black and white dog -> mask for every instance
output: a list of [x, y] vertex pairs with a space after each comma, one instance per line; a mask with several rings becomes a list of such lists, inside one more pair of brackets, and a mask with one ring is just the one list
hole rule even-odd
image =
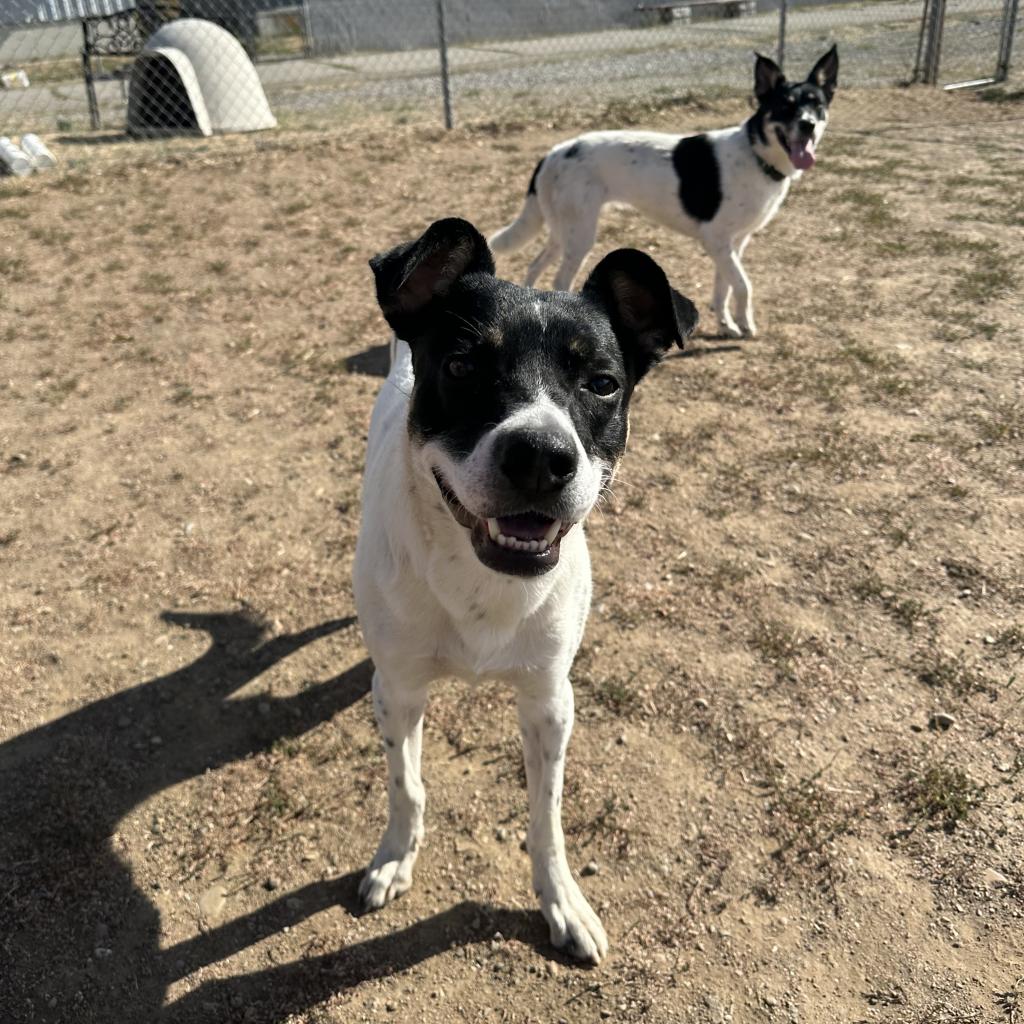
[[[730, 337], [756, 336], [750, 282], [740, 261], [752, 234], [767, 225], [785, 200], [791, 181], [815, 164], [816, 152], [827, 124], [827, 111], [837, 85], [838, 55], [834, 45], [815, 65], [805, 83], [788, 83], [776, 62], [757, 54], [755, 73], [756, 112], [740, 126], [689, 136], [633, 131], [592, 132], [556, 145], [536, 166], [520, 216], [488, 241], [495, 254], [518, 250], [547, 227], [549, 239], [528, 270], [524, 283], [531, 286], [548, 266], [560, 259], [554, 282], [555, 289], [568, 289], [594, 243], [602, 206], [617, 201], [634, 207], [657, 223], [700, 239], [716, 266], [712, 307], [721, 332]], [[729, 307], [734, 295], [736, 319]]]
[[483, 237], [464, 219], [435, 222], [421, 238], [372, 259], [379, 303], [397, 338], [393, 366], [372, 413], [364, 479], [362, 519], [354, 566], [354, 588], [361, 626], [375, 665], [373, 700], [388, 763], [389, 823], [359, 890], [365, 909], [376, 909], [408, 889], [423, 832], [424, 794], [420, 766], [423, 717], [429, 683], [442, 676], [505, 680], [517, 693], [528, 787], [533, 884], [555, 946], [582, 960], [596, 962], [608, 950], [604, 929], [575, 882], [567, 862], [560, 815], [565, 754], [574, 718], [569, 671], [582, 637], [591, 595], [591, 574], [583, 523], [611, 479], [626, 445], [629, 400], [636, 384], [673, 344], [681, 345], [698, 319], [693, 303], [672, 290], [659, 266], [641, 251], [613, 251], [593, 270], [580, 294], [538, 291], [495, 279], [493, 258]]

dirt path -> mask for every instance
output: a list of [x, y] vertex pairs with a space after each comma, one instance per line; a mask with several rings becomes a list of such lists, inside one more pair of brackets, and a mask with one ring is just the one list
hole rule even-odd
[[[564, 800], [571, 859], [611, 935], [612, 955], [598, 970], [580, 971], [553, 954], [532, 901], [520, 838], [526, 807], [514, 713], [507, 691], [438, 685], [424, 736], [429, 829], [414, 891], [381, 914], [354, 917], [354, 890], [384, 820], [383, 763], [366, 696], [369, 675], [349, 588], [365, 433], [385, 340], [365, 259], [445, 214], [464, 214], [488, 232], [512, 217], [536, 157], [581, 121], [432, 132], [409, 129], [62, 151], [61, 176], [0, 187], [0, 1021], [96, 1022], [571, 1021], [1013, 1024], [1024, 1012], [1024, 709], [1024, 311], [1019, 274], [1024, 250], [1024, 105], [910, 91], [841, 94], [822, 161], [748, 255], [764, 338], [737, 346], [705, 338], [655, 371], [636, 397], [630, 450], [614, 495], [590, 527], [597, 596], [576, 674], [578, 713]], [[649, 249], [681, 290], [708, 304], [712, 266], [693, 244], [617, 211], [605, 218], [598, 252], [622, 243]], [[657, 109], [617, 104], [614, 119], [679, 130], [728, 124], [745, 108], [727, 101]]]

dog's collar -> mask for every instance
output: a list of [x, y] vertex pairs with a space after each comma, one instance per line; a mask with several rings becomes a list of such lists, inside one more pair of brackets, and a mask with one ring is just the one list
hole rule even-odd
[[755, 133], [754, 118], [749, 118], [746, 123], [746, 133], [751, 146], [751, 151], [759, 168], [767, 177], [776, 182], [781, 182], [785, 180], [787, 176], [762, 158], [755, 148]]

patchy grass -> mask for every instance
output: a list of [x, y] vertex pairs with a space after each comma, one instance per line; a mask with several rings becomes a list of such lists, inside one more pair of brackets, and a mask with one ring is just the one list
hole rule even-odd
[[927, 686], [963, 697], [982, 692], [992, 692], [992, 683], [987, 677], [968, 663], [962, 651], [954, 656], [948, 656], [937, 650], [930, 648], [918, 652], [914, 660], [914, 670], [918, 679]]
[[957, 825], [967, 819], [970, 813], [980, 805], [984, 792], [963, 770], [943, 764], [934, 764], [908, 776], [905, 780], [899, 795], [917, 821], [926, 821], [949, 832], [954, 831]]

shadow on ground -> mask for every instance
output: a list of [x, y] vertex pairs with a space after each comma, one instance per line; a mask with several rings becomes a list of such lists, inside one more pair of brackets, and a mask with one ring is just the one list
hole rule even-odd
[[[369, 690], [372, 671], [369, 659], [292, 697], [227, 700], [234, 692], [303, 646], [355, 624], [352, 617], [328, 621], [306, 630], [267, 639], [262, 625], [246, 612], [207, 614], [165, 612], [164, 622], [209, 634], [210, 648], [190, 665], [84, 707], [0, 745], [0, 964], [0, 1021], [152, 1022], [162, 1019], [166, 987], [180, 972], [173, 966], [183, 961], [191, 971], [239, 946], [237, 927], [232, 923], [171, 950], [160, 951], [160, 916], [116, 851], [118, 822], [132, 809], [156, 793], [206, 771], [270, 748], [277, 740], [300, 735], [361, 699]], [[254, 916], [256, 929], [266, 932], [281, 916], [273, 904]], [[340, 900], [349, 882], [324, 884], [319, 898]], [[191, 1003], [166, 1019], [199, 1019]]]

